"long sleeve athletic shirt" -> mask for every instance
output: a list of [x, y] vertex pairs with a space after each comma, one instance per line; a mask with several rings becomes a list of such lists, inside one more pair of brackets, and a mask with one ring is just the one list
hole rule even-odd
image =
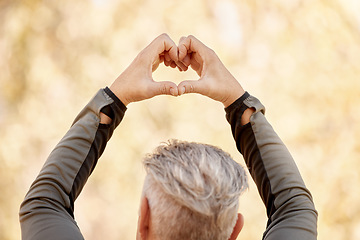
[[[22, 235], [22, 239], [30, 240], [84, 239], [74, 219], [74, 203], [96, 165], [99, 158], [103, 152], [107, 142], [111, 137], [114, 130], [120, 123], [126, 111], [125, 105], [107, 88], [100, 90], [79, 114], [76, 118], [70, 129], [51, 153], [37, 177], [31, 186], [20, 208], [20, 220]], [[289, 152], [264, 117], [264, 108], [256, 98], [246, 93], [226, 109], [226, 116], [231, 126], [237, 147], [243, 156], [267, 210], [268, 222], [263, 238], [267, 240], [299, 239], [316, 239], [317, 233], [317, 214], [310, 193], [304, 184], [297, 168]], [[250, 123], [242, 126], [240, 121], [243, 113], [248, 107], [256, 110], [250, 119]], [[112, 122], [106, 125], [100, 123], [100, 111], [112, 118]]]

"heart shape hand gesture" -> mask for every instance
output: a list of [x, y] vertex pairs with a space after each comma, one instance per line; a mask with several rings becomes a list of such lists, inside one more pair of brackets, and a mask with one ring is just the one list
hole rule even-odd
[[[167, 34], [162, 34], [151, 42], [146, 48], [142, 50], [128, 67], [114, 82], [110, 88], [125, 105], [134, 102], [151, 98], [155, 96], [164, 94], [176, 96], [179, 96], [185, 93], [198, 93], [209, 97], [215, 100], [223, 103], [226, 108], [245, 92], [239, 83], [226, 68], [213, 50], [209, 48], [193, 36], [181, 37], [178, 47], [170, 38]], [[174, 83], [170, 81], [157, 82], [152, 78], [152, 74], [162, 62], [167, 66], [177, 68], [181, 71], [187, 71], [189, 66], [199, 74], [199, 80], [185, 81], [181, 82], [178, 86]]]

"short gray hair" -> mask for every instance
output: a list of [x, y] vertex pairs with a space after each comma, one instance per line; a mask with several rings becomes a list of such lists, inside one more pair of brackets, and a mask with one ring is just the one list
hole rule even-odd
[[144, 160], [144, 164], [147, 174], [144, 186], [144, 193], [149, 202], [152, 226], [157, 239], [188, 240], [216, 239], [221, 240], [227, 240], [231, 234], [237, 218], [237, 213], [240, 195], [248, 186], [246, 173], [243, 167], [234, 161], [229, 154], [218, 148], [207, 144], [193, 143], [175, 140], [170, 140], [169, 142], [159, 146], [153, 153], [146, 156]]

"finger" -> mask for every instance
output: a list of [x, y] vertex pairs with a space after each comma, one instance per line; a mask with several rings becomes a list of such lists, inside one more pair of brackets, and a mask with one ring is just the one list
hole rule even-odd
[[165, 51], [169, 56], [171, 60], [176, 61], [178, 61], [178, 49], [175, 43], [166, 33], [163, 34], [159, 36], [163, 44], [160, 44], [160, 47], [158, 51], [158, 54]]
[[165, 60], [169, 62], [173, 60], [171, 58], [168, 51], [166, 51], [165, 50], [164, 55]]
[[179, 41], [179, 46], [181, 42], [187, 38], [184, 36], [182, 36]]
[[185, 41], [186, 37], [182, 36], [179, 41], [178, 48], [178, 57], [181, 62], [186, 56], [188, 52], [188, 49], [187, 49], [185, 44], [183, 44]]
[[188, 66], [186, 66], [181, 62], [176, 62], [176, 64], [178, 67], [180, 71], [187, 71], [188, 70]]
[[152, 96], [163, 95], [167, 95], [178, 96], [178, 88], [176, 84], [172, 82], [168, 81], [157, 82], [153, 81], [152, 84], [149, 85], [149, 91], [150, 91]]
[[152, 65], [152, 72], [154, 72], [158, 67], [160, 63], [158, 60], [157, 62]]
[[179, 43], [178, 47], [178, 51], [179, 57], [178, 55], [179, 61], [183, 61], [188, 55], [192, 53], [193, 52], [188, 49], [189, 45], [189, 44], [186, 38], [184, 39]]
[[202, 65], [203, 64], [203, 60], [199, 53], [198, 52], [194, 52], [191, 56], [191, 63], [192, 65], [195, 60], [198, 64]]
[[203, 56], [207, 48], [203, 43], [193, 36], [191, 35], [189, 35], [189, 36], [181, 40], [178, 47], [179, 51], [179, 60], [182, 61], [189, 52], [196, 52], [200, 54], [200, 56]]
[[171, 60], [176, 61], [174, 62], [178, 61], [178, 49], [175, 43], [171, 40], [172, 42], [171, 48], [168, 50], [167, 50], [169, 54], [169, 55], [171, 58]]
[[171, 65], [171, 61], [168, 61], [164, 60], [165, 67], [166, 65], [167, 67]]
[[172, 61], [170, 65], [170, 67], [175, 68], [177, 67], [177, 64], [176, 63]]
[[147, 53], [151, 56], [152, 60], [153, 61], [165, 52], [169, 52], [168, 53], [172, 61], [178, 61], [177, 48], [176, 44], [173, 41], [168, 35], [164, 33], [159, 36], [153, 40], [147, 48]]
[[197, 73], [201, 78], [202, 73], [203, 65], [198, 63], [196, 60], [192, 59], [191, 58], [191, 63], [190, 65], [193, 70], [197, 72]]
[[201, 80], [188, 80], [181, 82], [178, 86], [178, 92], [179, 96], [186, 93], [195, 93], [204, 94], [204, 90], [205, 90], [204, 86], [202, 84]]
[[156, 62], [153, 62], [152, 67], [152, 72], [154, 72], [158, 67], [160, 63], [164, 62], [164, 55], [159, 55], [159, 58], [154, 61]]
[[181, 62], [186, 66], [188, 67], [191, 63], [191, 55], [189, 54], [187, 54]]

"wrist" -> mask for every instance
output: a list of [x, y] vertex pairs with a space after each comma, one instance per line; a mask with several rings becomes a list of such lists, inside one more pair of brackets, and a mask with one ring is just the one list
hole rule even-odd
[[222, 102], [225, 108], [227, 108], [229, 106], [242, 96], [244, 95], [245, 91], [241, 86], [240, 89], [237, 90], [232, 93], [226, 100]]
[[108, 88], [114, 93], [114, 94], [125, 106], [125, 107], [130, 103], [125, 96], [125, 94], [121, 93], [123, 92], [118, 89], [121, 89], [120, 85], [119, 87], [115, 80], [115, 82]]
[[226, 108], [236, 101], [239, 98], [245, 93], [245, 91], [235, 77], [225, 68], [225, 70], [222, 75], [222, 77], [220, 76], [218, 76], [219, 79], [223, 79], [221, 80], [226, 84], [225, 88], [226, 90], [222, 93], [225, 94], [226, 94], [225, 97], [224, 101], [222, 101], [223, 104], [225, 108]]

